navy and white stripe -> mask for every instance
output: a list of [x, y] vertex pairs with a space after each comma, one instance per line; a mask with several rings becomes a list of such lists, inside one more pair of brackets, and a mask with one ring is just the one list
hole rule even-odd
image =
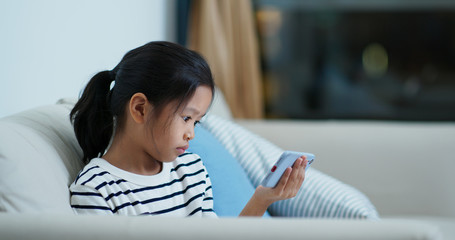
[[213, 200], [211, 182], [206, 170], [197, 154], [185, 153], [180, 156], [174, 161], [170, 163], [163, 163], [162, 171], [156, 175], [148, 176], [135, 174], [119, 169], [100, 158], [96, 158], [87, 164], [70, 187], [71, 199], [71, 206], [76, 213], [135, 215], [198, 216], [216, 217], [213, 208]]
[[[304, 183], [296, 197], [283, 201], [276, 202], [268, 209], [271, 215], [293, 217], [347, 218], [378, 219], [378, 214], [375, 208], [366, 196], [354, 188], [339, 181], [311, 167], [307, 171]], [[248, 175], [254, 186], [258, 186], [278, 158], [282, 154], [283, 150], [267, 140], [245, 129], [234, 122], [217, 116], [213, 115], [207, 115], [201, 125], [215, 136], [233, 156], [237, 159]], [[310, 150], [300, 149], [303, 151], [312, 151]]]

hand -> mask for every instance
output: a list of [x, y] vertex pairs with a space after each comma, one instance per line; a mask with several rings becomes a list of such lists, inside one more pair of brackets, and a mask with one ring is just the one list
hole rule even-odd
[[286, 169], [277, 185], [273, 188], [268, 188], [261, 185], [256, 189], [255, 194], [258, 197], [263, 200], [269, 202], [269, 205], [277, 201], [292, 198], [296, 196], [304, 180], [305, 174], [305, 169], [308, 162], [305, 156], [300, 156], [295, 162], [292, 167]]
[[294, 162], [293, 166], [286, 169], [280, 180], [277, 185], [273, 188], [269, 188], [259, 185], [256, 189], [254, 194], [240, 214], [240, 216], [262, 216], [270, 205], [276, 201], [283, 200], [295, 197], [299, 190], [304, 180], [305, 174], [305, 169], [308, 162], [305, 156], [301, 156]]

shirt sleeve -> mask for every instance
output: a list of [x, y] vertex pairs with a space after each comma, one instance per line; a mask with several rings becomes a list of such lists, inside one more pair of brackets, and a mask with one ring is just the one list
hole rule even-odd
[[205, 167], [204, 167], [206, 174], [206, 188], [205, 190], [202, 208], [202, 216], [204, 217], [213, 218], [217, 218], [217, 216], [213, 208], [214, 202], [212, 189], [212, 185], [210, 179], [210, 178]]
[[99, 191], [91, 187], [85, 185], [75, 184], [73, 183], [70, 187], [70, 203], [73, 210], [76, 214], [87, 214], [108, 215], [113, 215], [114, 213]]

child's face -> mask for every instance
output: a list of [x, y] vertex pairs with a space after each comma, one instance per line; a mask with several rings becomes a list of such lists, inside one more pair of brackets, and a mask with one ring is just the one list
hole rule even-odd
[[[174, 115], [175, 110], [172, 103], [165, 107], [161, 115], [158, 119], [157, 124], [153, 124], [152, 135], [152, 140], [153, 154], [156, 159], [162, 162], [170, 162], [176, 159], [180, 155], [184, 153], [189, 146], [189, 141], [195, 137], [194, 128], [197, 122], [199, 122], [206, 113], [211, 103], [212, 97], [212, 92], [210, 88], [206, 86], [199, 86], [196, 90], [194, 95], [183, 109], [183, 111], [179, 111]], [[172, 116], [170, 120], [168, 116]]]

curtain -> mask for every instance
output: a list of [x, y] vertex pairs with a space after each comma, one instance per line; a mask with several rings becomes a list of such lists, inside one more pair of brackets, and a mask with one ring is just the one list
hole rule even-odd
[[234, 117], [239, 118], [262, 118], [264, 114], [262, 78], [261, 74], [258, 42], [252, 6], [252, 3], [248, 0], [193, 0], [191, 8], [188, 36], [188, 47], [202, 54], [210, 65], [217, 86], [221, 89], [232, 112]]

